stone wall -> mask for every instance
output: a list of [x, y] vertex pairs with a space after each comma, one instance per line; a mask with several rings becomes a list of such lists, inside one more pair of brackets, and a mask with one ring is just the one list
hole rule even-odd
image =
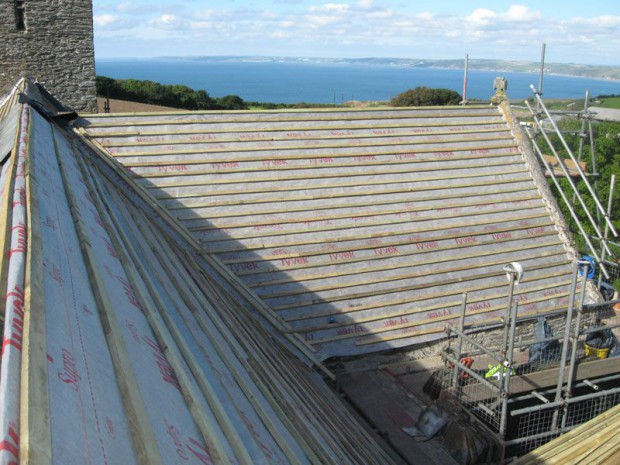
[[95, 77], [92, 4], [91, 0], [25, 0], [25, 30], [18, 30], [15, 11], [16, 3], [12, 0], [1, 0], [0, 8], [0, 90], [4, 91], [16, 82], [19, 77], [27, 74], [38, 80], [57, 99], [65, 105], [77, 111], [96, 111]]

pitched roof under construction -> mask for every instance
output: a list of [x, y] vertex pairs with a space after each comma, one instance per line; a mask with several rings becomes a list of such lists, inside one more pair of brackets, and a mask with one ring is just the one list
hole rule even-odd
[[122, 165], [147, 196], [156, 200], [199, 244], [205, 257], [215, 255], [251, 289], [287, 333], [296, 333], [311, 346], [319, 358], [360, 354], [411, 345], [443, 337], [444, 326], [458, 318], [464, 292], [468, 292], [468, 321], [493, 321], [504, 309], [507, 291], [502, 266], [518, 260], [527, 272], [516, 293], [522, 314], [565, 307], [571, 272], [571, 253], [543, 176], [531, 154], [525, 149], [507, 106], [482, 106], [311, 111], [88, 115], [79, 122], [83, 134]]
[[73, 132], [28, 103], [18, 103], [15, 92], [0, 105], [0, 143], [2, 210], [0, 229], [4, 331], [0, 386], [0, 463], [108, 464], [220, 464], [393, 463], [315, 372], [293, 355], [308, 349], [292, 336], [281, 338], [262, 317], [250, 294], [230, 275], [222, 274], [211, 257], [200, 255], [184, 232], [161, 216], [157, 204], [136, 193], [134, 186]]

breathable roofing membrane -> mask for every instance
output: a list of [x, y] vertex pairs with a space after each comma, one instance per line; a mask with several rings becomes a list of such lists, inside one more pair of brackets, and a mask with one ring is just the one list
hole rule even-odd
[[[218, 274], [189, 242], [168, 232], [170, 228], [116, 171], [83, 143], [70, 128], [57, 124], [29, 105], [14, 103], [19, 118], [11, 154], [2, 167], [2, 263], [7, 268], [2, 285], [4, 328], [0, 381], [0, 464], [232, 464], [393, 463], [318, 375], [285, 347], [269, 324], [259, 321], [251, 302], [239, 295], [229, 277]], [[0, 120], [0, 135], [12, 123]]]
[[468, 292], [468, 321], [494, 321], [504, 313], [508, 288], [502, 267], [518, 260], [527, 272], [515, 291], [521, 314], [563, 308], [566, 304], [571, 272], [569, 249], [561, 234], [544, 178], [530, 170], [537, 162], [524, 153], [507, 106], [467, 106], [393, 109], [181, 113], [89, 116], [79, 121], [84, 135], [130, 171], [134, 181], [199, 241], [205, 255], [215, 255], [251, 289], [284, 325], [284, 332], [297, 334], [313, 347], [318, 357], [354, 355], [412, 345], [443, 337], [445, 325], [457, 321], [464, 292]]

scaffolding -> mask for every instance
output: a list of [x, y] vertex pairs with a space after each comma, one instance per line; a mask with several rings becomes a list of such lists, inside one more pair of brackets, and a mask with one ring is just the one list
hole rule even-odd
[[[509, 281], [508, 300], [501, 325], [495, 328], [498, 336], [494, 343], [482, 342], [478, 336], [485, 332], [487, 340], [490, 328], [467, 324], [466, 314], [467, 294], [463, 294], [462, 309], [458, 326], [446, 328], [451, 341], [444, 351], [444, 357], [450, 369], [447, 376], [439, 377], [440, 389], [449, 391], [463, 407], [494, 432], [499, 443], [503, 445], [505, 462], [520, 456], [598, 415], [620, 402], [620, 372], [617, 359], [608, 358], [613, 347], [594, 347], [593, 335], [610, 334], [617, 344], [615, 334], [620, 326], [620, 318], [612, 308], [619, 300], [586, 304], [588, 281], [593, 280], [592, 265], [589, 260], [579, 260], [574, 265], [569, 301], [566, 309], [541, 314], [517, 316], [518, 302], [513, 299], [513, 292], [521, 273], [517, 264], [511, 264], [504, 268]], [[471, 360], [488, 362], [488, 367], [482, 368]]]
[[[535, 109], [526, 99], [525, 104], [533, 120], [533, 124], [521, 123], [541, 164], [546, 170], [562, 201], [565, 205], [577, 230], [572, 232], [580, 235], [584, 240], [588, 253], [600, 267], [599, 288], [603, 279], [610, 281], [615, 272], [610, 273], [609, 267], [613, 266], [617, 257], [613, 247], [618, 247], [617, 243], [612, 241], [619, 236], [611, 220], [613, 195], [615, 187], [615, 175], [611, 176], [607, 208], [599, 199], [599, 175], [596, 162], [593, 128], [593, 113], [589, 110], [590, 102], [589, 92], [586, 91], [583, 110], [577, 111], [549, 111], [541, 97], [541, 92], [532, 85], [531, 87], [536, 103]], [[565, 117], [577, 117], [582, 123], [579, 131], [568, 131], [579, 136], [577, 152], [569, 146], [562, 130], [558, 126], [556, 120]], [[557, 164], [568, 185], [568, 193], [559, 181], [558, 176], [545, 156], [541, 147], [541, 141], [546, 143], [551, 153], [552, 158]], [[581, 166], [587, 141], [589, 141], [590, 163], [591, 173], [587, 173]], [[587, 232], [577, 212], [579, 206], [584, 214], [593, 234]], [[581, 185], [588, 194], [592, 205], [587, 205], [587, 201], [578, 189]], [[568, 167], [568, 162], [572, 162], [573, 170]], [[572, 180], [574, 175], [578, 181]], [[589, 211], [594, 209], [594, 215]], [[554, 143], [553, 139], [560, 142]], [[554, 147], [559, 143], [559, 148]]]
[[[586, 91], [583, 110], [550, 111], [542, 99], [542, 64], [539, 90], [532, 86], [533, 100], [524, 102], [533, 121], [521, 123], [541, 164], [572, 219], [572, 232], [583, 238], [585, 257], [575, 260], [566, 308], [542, 313], [522, 315], [514, 291], [524, 273], [517, 262], [504, 267], [508, 280], [508, 298], [500, 325], [482, 326], [467, 322], [468, 295], [463, 293], [459, 325], [446, 327], [450, 341], [443, 354], [448, 369], [434, 378], [433, 392], [448, 392], [471, 414], [488, 428], [503, 447], [502, 459], [507, 463], [604, 412], [620, 402], [620, 367], [616, 356], [620, 355], [620, 317], [618, 292], [604, 292], [604, 281], [611, 283], [620, 276], [618, 235], [611, 218], [613, 210], [612, 202], [616, 175], [611, 176], [607, 206], [599, 199], [599, 182], [594, 145], [593, 114], [590, 110], [590, 96]], [[577, 118], [581, 123], [576, 130], [562, 131], [556, 121], [567, 117]], [[603, 301], [595, 304], [591, 292], [595, 287], [602, 291]], [[567, 141], [567, 133], [578, 137], [578, 145], [572, 148]], [[589, 151], [589, 169], [581, 167]]]

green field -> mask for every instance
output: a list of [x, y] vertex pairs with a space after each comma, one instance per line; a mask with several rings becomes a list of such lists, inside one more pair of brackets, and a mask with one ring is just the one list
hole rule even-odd
[[620, 109], [620, 96], [614, 96], [612, 97], [607, 97], [599, 99], [596, 101], [599, 102], [600, 100], [601, 104], [597, 103], [594, 105], [606, 108]]
[[[549, 110], [583, 110], [584, 104], [584, 99], [544, 99], [545, 104]], [[590, 100], [590, 106], [594, 106], [607, 108], [620, 109], [620, 96], [612, 96], [601, 98], [597, 97]]]

